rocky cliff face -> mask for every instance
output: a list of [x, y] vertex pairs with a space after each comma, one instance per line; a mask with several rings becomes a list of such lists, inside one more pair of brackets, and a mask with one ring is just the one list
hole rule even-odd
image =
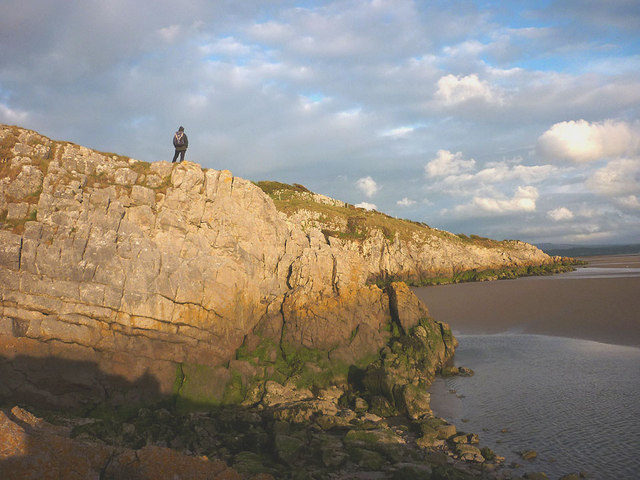
[[[245, 391], [248, 377], [266, 379], [277, 366], [278, 358], [298, 349], [323, 352], [331, 359], [349, 364], [376, 353], [387, 343], [396, 324], [406, 333], [428, 314], [403, 283], [382, 289], [366, 282], [373, 277], [438, 274], [471, 268], [544, 263], [552, 261], [539, 250], [519, 242], [486, 247], [463, 242], [455, 236], [424, 227], [411, 241], [373, 228], [365, 239], [348, 240], [323, 233], [323, 225], [301, 220], [302, 211], [290, 215], [277, 210], [273, 200], [261, 188], [226, 171], [203, 169], [194, 163], [143, 162], [50, 139], [16, 127], [1, 126], [0, 137], [0, 337], [5, 355], [0, 368], [14, 372], [0, 388], [0, 396], [14, 399], [21, 392], [43, 396], [44, 401], [73, 404], [78, 402], [78, 390], [113, 400], [117, 392], [105, 378], [115, 376], [124, 382], [153, 383], [152, 394], [172, 394], [184, 387], [187, 376], [201, 372], [227, 386], [240, 371]], [[439, 333], [448, 328], [429, 319], [439, 351], [446, 351], [433, 368], [452, 355], [453, 340]], [[54, 363], [57, 374], [70, 379], [71, 388], [43, 389]]]
[[337, 248], [347, 250], [355, 256], [369, 275], [369, 279], [383, 279], [396, 278], [418, 282], [436, 277], [450, 278], [459, 273], [474, 270], [501, 269], [507, 267], [534, 266], [558, 262], [559, 258], [551, 258], [535, 247], [517, 240], [499, 241], [474, 236], [456, 235], [415, 222], [393, 218], [378, 212], [365, 210], [310, 192], [300, 185], [288, 185], [276, 182], [258, 182], [259, 186], [270, 195], [279, 211], [285, 213], [289, 221], [302, 227], [305, 231], [320, 230], [325, 236], [328, 243]]

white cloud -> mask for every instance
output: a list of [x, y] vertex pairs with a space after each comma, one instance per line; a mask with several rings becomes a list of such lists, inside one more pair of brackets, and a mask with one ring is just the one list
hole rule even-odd
[[407, 207], [411, 206], [417, 203], [415, 202], [417, 201], [407, 198], [408, 197], [404, 197], [403, 199], [397, 201], [396, 203], [398, 206]]
[[461, 152], [458, 152], [454, 154], [447, 150], [439, 150], [437, 153], [437, 157], [426, 164], [424, 168], [425, 174], [429, 177], [438, 177], [456, 175], [474, 169], [476, 163], [474, 159], [465, 160]]
[[629, 195], [624, 197], [618, 198], [617, 201], [619, 205], [625, 208], [632, 209], [636, 209], [640, 210], [640, 199], [635, 195]]
[[454, 105], [477, 99], [490, 103], [500, 103], [502, 100], [500, 94], [485, 81], [481, 81], [475, 73], [467, 76], [458, 76], [450, 74], [440, 78], [437, 83], [438, 88], [435, 94], [436, 99], [440, 100], [446, 105]]
[[598, 170], [588, 179], [586, 183], [589, 188], [596, 192], [607, 196], [616, 197], [631, 194], [640, 193], [640, 157], [639, 158], [611, 160], [605, 167]]
[[379, 190], [379, 186], [371, 176], [369, 176], [358, 179], [355, 184], [357, 188], [369, 198], [373, 197], [377, 192]]
[[563, 169], [553, 165], [523, 165], [519, 163], [524, 160], [519, 156], [495, 162], [485, 163], [485, 167], [475, 172], [476, 164], [475, 160], [465, 160], [460, 152], [454, 155], [446, 151], [440, 151], [437, 158], [425, 166], [425, 174], [427, 178], [437, 177], [437, 181], [431, 181], [425, 187], [430, 191], [455, 197], [497, 197], [500, 191], [510, 191], [518, 185], [525, 185], [540, 184], [549, 181], [553, 178], [557, 178], [568, 169]]
[[564, 159], [576, 162], [587, 162], [607, 158], [616, 157], [637, 151], [640, 147], [640, 129], [637, 123], [632, 125], [626, 122], [607, 120], [597, 123], [590, 123], [583, 120], [556, 123], [538, 139], [538, 146], [541, 153], [547, 157]]
[[213, 55], [238, 56], [244, 56], [249, 55], [252, 51], [251, 47], [243, 44], [234, 38], [232, 37], [225, 37], [215, 41], [215, 42], [200, 47], [201, 52], [206, 56]]
[[366, 202], [363, 202], [356, 204], [355, 207], [360, 208], [362, 208], [366, 210], [377, 210], [377, 206], [374, 204]]
[[476, 56], [482, 54], [486, 49], [486, 45], [477, 40], [468, 40], [454, 46], [448, 46], [444, 47], [443, 51], [447, 56], [454, 57], [465, 57]]
[[479, 196], [474, 197], [471, 203], [466, 205], [460, 205], [455, 207], [455, 212], [459, 214], [466, 215], [482, 214], [497, 215], [522, 212], [532, 212], [536, 210], [536, 201], [539, 196], [538, 190], [534, 187], [530, 186], [518, 186], [512, 198], [479, 197]]
[[267, 22], [257, 23], [248, 28], [248, 32], [256, 39], [262, 42], [269, 43], [282, 43], [290, 41], [296, 36], [296, 33], [291, 25], [288, 25], [274, 21], [269, 21]]
[[403, 126], [388, 130], [382, 133], [382, 136], [387, 137], [402, 138], [407, 136], [415, 130], [415, 127], [407, 126]]
[[570, 220], [574, 218], [574, 215], [572, 211], [565, 207], [560, 207], [555, 209], [548, 212], [547, 213], [548, 216], [555, 221], [558, 222], [566, 220]]
[[525, 183], [533, 183], [545, 180], [558, 171], [557, 167], [550, 165], [537, 165], [533, 166], [517, 165], [512, 167], [504, 162], [499, 162], [479, 171], [474, 177], [474, 181], [483, 181], [489, 183], [495, 183], [508, 181], [519, 180]]
[[10, 108], [4, 104], [0, 103], [0, 122], [10, 124], [15, 124], [20, 125], [27, 121], [29, 114], [26, 112]]

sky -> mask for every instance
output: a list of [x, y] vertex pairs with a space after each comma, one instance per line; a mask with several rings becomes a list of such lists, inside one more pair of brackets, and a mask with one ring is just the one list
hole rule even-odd
[[32, 129], [51, 138], [149, 161], [172, 160], [172, 135], [182, 124], [190, 140], [186, 159], [248, 179], [299, 183], [312, 190], [353, 204], [453, 232], [501, 239], [578, 244], [640, 243], [640, 4], [639, 0], [422, 1], [400, 0], [246, 0], [135, 0], [0, 0], [0, 122]]

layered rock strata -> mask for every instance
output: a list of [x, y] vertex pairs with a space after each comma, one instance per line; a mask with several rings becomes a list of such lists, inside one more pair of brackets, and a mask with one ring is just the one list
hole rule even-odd
[[[251, 362], [236, 360], [239, 347], [271, 340], [280, 356], [285, 345], [325, 352], [347, 363], [376, 353], [389, 341], [396, 323], [405, 334], [429, 314], [403, 283], [382, 289], [366, 282], [373, 277], [471, 268], [546, 263], [552, 260], [537, 249], [519, 242], [496, 248], [468, 246], [426, 228], [420, 242], [393, 242], [375, 230], [364, 242], [327, 237], [320, 229], [278, 211], [271, 198], [252, 182], [234, 176], [227, 170], [204, 169], [195, 163], [144, 162], [49, 139], [29, 130], [3, 126], [0, 130], [0, 339], [4, 354], [0, 369], [14, 369], [0, 388], [0, 397], [15, 399], [19, 392], [38, 392], [47, 402], [77, 403], [79, 389], [112, 400], [118, 393], [106, 379], [116, 377], [125, 384], [148, 383], [151, 395], [171, 395], [183, 365], [234, 366], [240, 371], [255, 369]], [[442, 336], [449, 328], [430, 319], [432, 343], [440, 343], [447, 354], [434, 363], [434, 370], [453, 353], [453, 343]], [[70, 380], [71, 388], [40, 389], [50, 376], [49, 367]]]

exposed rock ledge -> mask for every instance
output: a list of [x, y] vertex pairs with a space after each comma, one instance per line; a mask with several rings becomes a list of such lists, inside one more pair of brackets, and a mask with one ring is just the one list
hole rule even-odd
[[[109, 379], [141, 385], [149, 382], [154, 395], [189, 391], [198, 376], [217, 379], [208, 391], [193, 395], [222, 399], [226, 386], [239, 381], [244, 396], [252, 378], [268, 379], [277, 369], [278, 357], [304, 359], [291, 353], [301, 349], [323, 352], [329, 360], [349, 365], [378, 352], [393, 335], [409, 333], [422, 318], [434, 354], [433, 372], [454, 352], [448, 327], [428, 318], [427, 310], [403, 283], [395, 283], [384, 289], [366, 282], [373, 277], [437, 274], [468, 269], [551, 263], [552, 259], [536, 248], [518, 241], [485, 246], [462, 242], [457, 236], [425, 227], [409, 241], [373, 230], [365, 239], [351, 240], [326, 236], [318, 227], [278, 211], [272, 199], [253, 183], [221, 170], [205, 169], [194, 163], [143, 162], [53, 140], [20, 128], [0, 126], [0, 341], [4, 357], [0, 359], [0, 372], [9, 380], [0, 384], [0, 399], [19, 400], [21, 394], [50, 403], [69, 406], [93, 398], [117, 400], [118, 390]], [[51, 385], [51, 368], [72, 386]]]

